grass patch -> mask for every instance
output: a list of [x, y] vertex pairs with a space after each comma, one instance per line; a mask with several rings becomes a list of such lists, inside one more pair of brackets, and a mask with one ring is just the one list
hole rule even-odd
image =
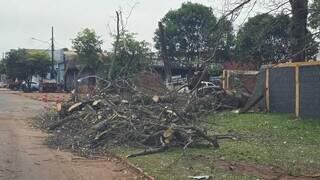
[[[172, 149], [164, 153], [144, 156], [129, 159], [130, 162], [145, 170], [148, 173], [154, 176], [158, 179], [185, 179], [190, 175], [210, 175], [215, 179], [256, 179], [256, 177], [243, 176], [231, 171], [222, 171], [215, 167], [214, 160], [220, 158], [232, 161], [252, 163], [271, 166], [278, 167], [290, 175], [307, 175], [311, 176], [320, 174], [320, 121], [304, 120], [298, 120], [292, 116], [280, 114], [265, 114], [261, 113], [245, 114], [240, 115], [228, 113], [224, 113], [208, 118], [207, 127], [216, 129], [221, 133], [236, 133], [240, 140], [234, 141], [224, 141], [220, 143], [221, 147], [217, 150], [202, 148], [190, 148], [184, 152], [179, 149]], [[137, 150], [129, 148], [119, 148], [114, 150], [118, 155], [125, 156]]]

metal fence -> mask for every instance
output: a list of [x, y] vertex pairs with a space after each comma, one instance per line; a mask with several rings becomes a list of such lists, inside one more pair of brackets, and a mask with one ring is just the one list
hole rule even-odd
[[266, 66], [261, 69], [258, 78], [258, 83], [257, 83], [254, 96], [257, 97], [262, 94], [263, 96], [263, 101], [260, 102], [260, 107], [264, 109], [268, 112], [293, 113], [298, 117], [307, 117], [320, 118], [320, 62], [316, 61], [311, 62], [291, 63], [285, 63], [276, 65]]

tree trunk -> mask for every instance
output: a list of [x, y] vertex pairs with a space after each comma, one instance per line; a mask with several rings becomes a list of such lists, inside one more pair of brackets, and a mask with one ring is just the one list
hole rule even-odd
[[111, 80], [113, 72], [113, 70], [115, 62], [118, 58], [117, 57], [117, 53], [119, 52], [117, 52], [119, 44], [120, 36], [120, 16], [118, 11], [116, 11], [117, 23], [117, 28], [116, 41], [114, 45], [114, 58], [112, 60], [110, 68], [109, 66], [108, 76], [108, 80]]
[[306, 61], [305, 60], [305, 51], [307, 43], [306, 42], [307, 26], [308, 6], [308, 0], [290, 0], [290, 2], [292, 9], [292, 14], [291, 35], [291, 54], [292, 62]]
[[171, 82], [171, 75], [172, 77], [171, 67], [170, 63], [168, 59], [166, 39], [164, 29], [162, 22], [159, 22], [158, 24], [160, 33], [160, 37], [161, 51], [160, 51], [162, 59], [163, 59], [164, 65], [165, 78], [167, 82]]

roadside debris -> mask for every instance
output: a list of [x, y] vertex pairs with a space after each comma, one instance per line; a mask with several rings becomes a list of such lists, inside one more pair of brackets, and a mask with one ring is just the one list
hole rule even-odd
[[57, 85], [58, 87], [56, 80], [51, 80], [53, 79], [49, 80], [46, 79], [42, 80], [42, 81], [39, 86], [40, 86], [39, 89], [40, 92], [56, 92], [58, 88]]
[[189, 176], [190, 179], [201, 180], [207, 180], [211, 178], [210, 176]]
[[236, 92], [232, 93], [219, 89], [212, 90], [200, 95], [193, 93], [185, 94], [167, 90], [159, 81], [147, 81], [144, 84], [140, 79], [138, 74], [134, 77], [115, 81], [109, 88], [99, 87], [99, 89], [91, 99], [84, 98], [76, 102], [70, 101], [63, 104], [59, 115], [55, 112], [49, 112], [39, 117], [37, 122], [40, 127], [50, 131], [55, 135], [48, 139], [48, 144], [77, 151], [84, 155], [109, 146], [126, 146], [142, 148], [146, 150], [127, 156], [132, 157], [162, 152], [172, 147], [209, 146], [213, 148], [219, 148], [219, 139], [233, 139], [233, 135], [220, 135], [213, 129], [208, 129], [202, 119], [208, 114], [228, 110], [238, 109], [241, 105], [243, 100], [243, 96]]

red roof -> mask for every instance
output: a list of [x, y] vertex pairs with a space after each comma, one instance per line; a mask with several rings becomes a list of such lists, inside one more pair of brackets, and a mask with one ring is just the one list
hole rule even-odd
[[228, 61], [223, 64], [224, 69], [229, 70], [258, 70], [258, 66], [256, 64], [250, 63], [245, 63], [247, 64], [236, 62], [238, 61], [231, 60], [233, 61]]

